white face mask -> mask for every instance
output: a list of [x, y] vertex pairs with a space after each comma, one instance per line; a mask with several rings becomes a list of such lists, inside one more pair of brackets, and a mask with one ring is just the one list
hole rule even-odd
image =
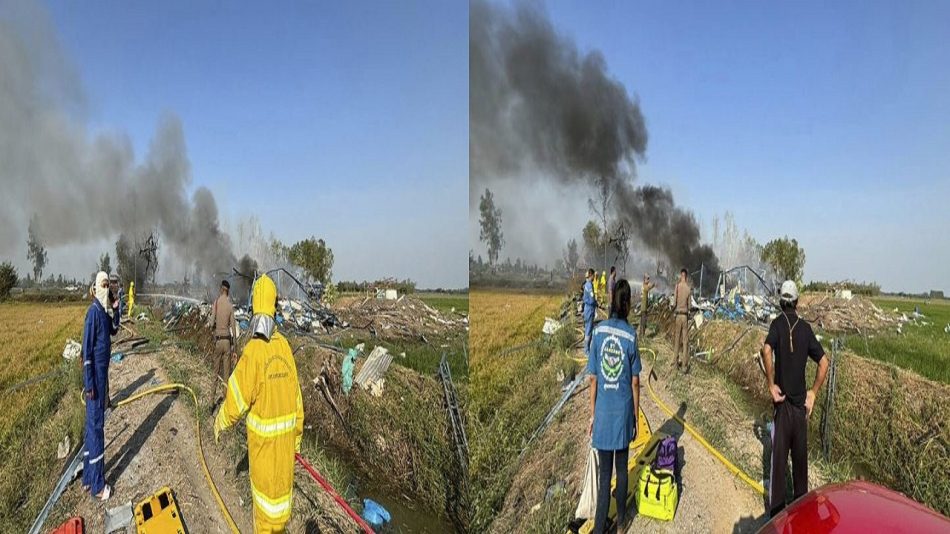
[[[95, 291], [95, 297], [102, 305], [107, 312], [111, 312], [111, 306], [109, 300], [109, 295], [108, 276], [101, 272], [96, 276]], [[104, 288], [102, 282], [106, 282]]]

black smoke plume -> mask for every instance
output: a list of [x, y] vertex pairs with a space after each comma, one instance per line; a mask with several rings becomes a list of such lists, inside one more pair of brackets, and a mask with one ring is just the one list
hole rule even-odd
[[710, 247], [701, 245], [698, 225], [690, 212], [675, 205], [671, 191], [651, 186], [635, 187], [636, 163], [645, 157], [648, 139], [646, 123], [636, 97], [629, 94], [623, 84], [609, 74], [603, 55], [597, 51], [581, 53], [573, 41], [557, 33], [545, 13], [534, 4], [516, 3], [512, 9], [477, 0], [470, 5], [470, 174], [474, 190], [481, 190], [483, 180], [542, 174], [559, 184], [582, 184], [594, 191], [603, 180], [614, 193], [614, 217], [624, 222], [644, 243], [663, 254], [678, 268], [698, 269], [704, 261], [707, 269], [718, 270], [718, 262]]

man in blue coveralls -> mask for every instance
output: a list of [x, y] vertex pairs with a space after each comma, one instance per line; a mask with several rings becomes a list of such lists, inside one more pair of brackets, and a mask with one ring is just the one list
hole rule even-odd
[[118, 332], [120, 320], [117, 299], [110, 299], [110, 280], [105, 272], [97, 273], [93, 290], [94, 299], [87, 312], [82, 339], [83, 382], [86, 412], [85, 431], [85, 447], [83, 469], [83, 488], [89, 490], [92, 495], [102, 500], [108, 499], [111, 495], [111, 489], [104, 481], [104, 428], [105, 410], [109, 405], [108, 368], [111, 355], [111, 336]]
[[594, 270], [590, 268], [587, 270], [586, 279], [583, 288], [583, 316], [585, 325], [584, 329], [585, 343], [585, 352], [589, 352], [594, 320], [597, 306], [597, 302], [594, 293], [593, 282], [595, 274]]

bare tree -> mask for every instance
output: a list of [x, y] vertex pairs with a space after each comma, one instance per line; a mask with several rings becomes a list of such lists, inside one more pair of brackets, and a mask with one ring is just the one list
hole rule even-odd
[[608, 219], [608, 214], [610, 205], [615, 192], [613, 184], [605, 177], [601, 177], [598, 181], [598, 195], [596, 199], [590, 197], [588, 200], [589, 209], [597, 216], [601, 223], [603, 235], [603, 267], [606, 271], [608, 261], [607, 256], [609, 236]]

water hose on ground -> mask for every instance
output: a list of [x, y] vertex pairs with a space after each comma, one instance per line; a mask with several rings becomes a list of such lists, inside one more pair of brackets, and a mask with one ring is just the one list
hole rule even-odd
[[[204, 473], [212, 493], [232, 533], [240, 533], [221, 497], [213, 480], [206, 463], [202, 446], [201, 436], [199, 406], [196, 394], [190, 387], [180, 383], [171, 383], [158, 386], [133, 395], [116, 403], [115, 408], [131, 403], [148, 395], [179, 389], [184, 390], [191, 394], [195, 406], [196, 424], [196, 431], [198, 439], [198, 448], [199, 456]], [[81, 395], [84, 404], [86, 399]]]
[[337, 503], [363, 530], [367, 534], [375, 534], [371, 526], [357, 514], [324, 478], [313, 468], [311, 464], [298, 453], [295, 456], [296, 460], [308, 473]]
[[[731, 462], [720, 452], [716, 449], [691, 426], [665, 404], [658, 396], [653, 389], [652, 384], [653, 379], [657, 376], [653, 369], [651, 369], [647, 383], [647, 387], [649, 395], [658, 406], [671, 417], [677, 421], [702, 445], [729, 470], [732, 474], [737, 476], [760, 494], [764, 495], [765, 491], [763, 485], [752, 478], [738, 467]], [[654, 369], [657, 356], [655, 351], [648, 348], [642, 347], [638, 350], [653, 353]]]

